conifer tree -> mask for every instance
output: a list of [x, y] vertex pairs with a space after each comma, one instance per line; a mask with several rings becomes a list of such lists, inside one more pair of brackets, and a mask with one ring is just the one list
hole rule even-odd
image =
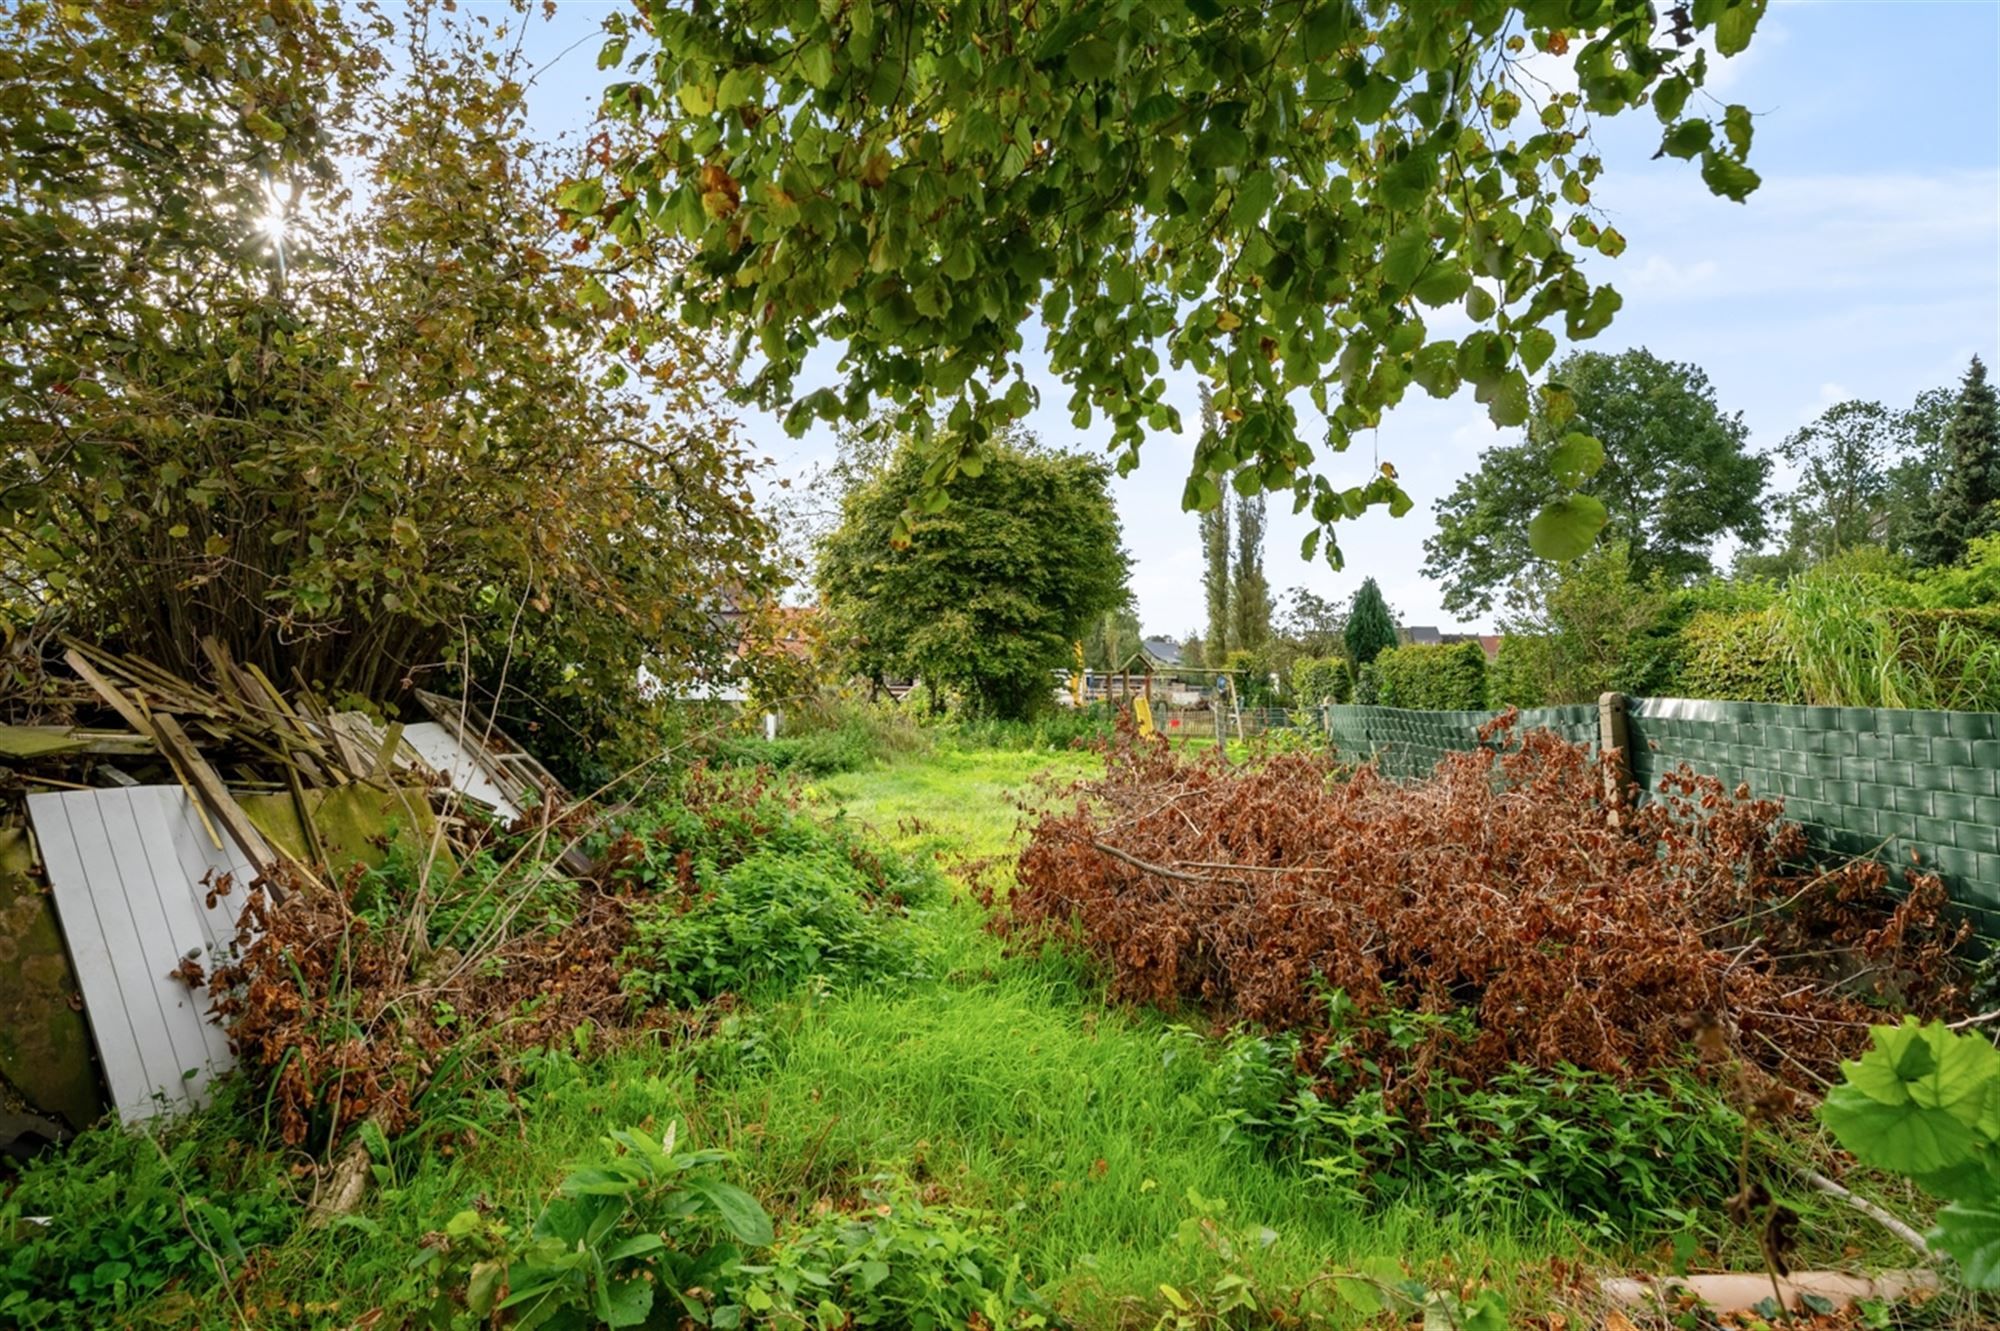
[[1958, 563], [1971, 540], [2000, 530], [2000, 404], [1982, 361], [1975, 355], [1964, 378], [1942, 442], [1946, 470], [1936, 498], [1931, 529], [1922, 547], [1923, 562], [1933, 567]]
[[1343, 634], [1349, 657], [1357, 667], [1374, 662], [1379, 653], [1397, 645], [1397, 632], [1392, 613], [1386, 603], [1375, 580], [1371, 577], [1365, 580], [1355, 595]]

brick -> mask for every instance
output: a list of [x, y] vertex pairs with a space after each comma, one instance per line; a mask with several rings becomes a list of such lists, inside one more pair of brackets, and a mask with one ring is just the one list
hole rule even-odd
[[1821, 733], [1821, 748], [1824, 753], [1833, 756], [1855, 756], [1858, 752], [1857, 738], [1852, 732], [1844, 730], [1828, 730]]
[[2000, 826], [2000, 797], [1983, 797], [1976, 797], [1976, 821], [1993, 826]]
[[1930, 740], [1931, 762], [1941, 766], [1966, 766], [1972, 763], [1972, 741], [1962, 738], [1940, 737]]
[[1859, 787], [1856, 781], [1848, 779], [1822, 781], [1822, 798], [1829, 804], [1835, 806], [1843, 811], [1855, 807], [1859, 800]]
[[1971, 740], [2000, 739], [2000, 714], [1979, 712], [1950, 712], [1950, 733], [1955, 737]]
[[1881, 732], [1871, 730], [1859, 732], [1855, 735], [1858, 755], [1866, 758], [1881, 759], [1892, 757], [1892, 736]]
[[1927, 737], [1939, 737], [1949, 735], [1949, 712], [1925, 710], [1908, 713], [1915, 734]]
[[1805, 773], [1821, 780], [1840, 777], [1841, 773], [1841, 759], [1831, 755], [1819, 753], [1805, 755], [1807, 760], [1804, 765]]
[[1915, 763], [1927, 763], [1931, 760], [1930, 740], [1926, 737], [1913, 734], [1900, 734], [1893, 737], [1892, 744], [1892, 757], [1897, 760]]
[[1958, 822], [1971, 822], [1976, 820], [1977, 808], [1975, 799], [1968, 795], [1937, 791], [1933, 796], [1933, 806], [1936, 816]]
[[1978, 881], [2000, 889], [2000, 854], [1987, 854], [1983, 853], [1979, 856], [1977, 873], [1973, 875]]
[[1895, 786], [1917, 786], [1915, 765], [1909, 762], [1892, 760], [1877, 762], [1877, 780], [1884, 784]]
[[2000, 853], [2000, 827], [1979, 823], [1959, 821], [1953, 823], [1953, 842], [1959, 848], [1969, 852]]
[[1910, 786], [1899, 786], [1891, 790], [1891, 807], [1901, 814], [1930, 816], [1933, 808], [1933, 792]]
[[1905, 735], [1915, 733], [1914, 713], [1906, 710], [1894, 709], [1881, 709], [1876, 712], [1876, 726], [1879, 731], [1892, 735]]
[[1951, 784], [1954, 792], [1976, 796], [1987, 795], [2000, 795], [2000, 774], [1990, 769], [1973, 766], [1951, 768]]
[[1877, 763], [1871, 758], [1842, 758], [1839, 762], [1839, 775], [1843, 780], [1866, 783], [1873, 783], [1877, 778]]

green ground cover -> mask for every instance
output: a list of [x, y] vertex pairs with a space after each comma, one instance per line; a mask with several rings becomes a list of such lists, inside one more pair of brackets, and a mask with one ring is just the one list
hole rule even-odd
[[[579, 1027], [565, 1048], [516, 1056], [499, 1082], [427, 1113], [419, 1127], [377, 1150], [371, 1194], [355, 1212], [319, 1229], [296, 1224], [311, 1175], [269, 1132], [269, 1108], [241, 1084], [193, 1121], [148, 1135], [97, 1131], [27, 1188], [32, 1210], [57, 1219], [12, 1256], [15, 1288], [31, 1285], [30, 1253], [70, 1241], [74, 1307], [14, 1305], [21, 1325], [474, 1326], [421, 1313], [440, 1253], [465, 1249], [465, 1228], [536, 1216], [577, 1164], [604, 1156], [606, 1133], [623, 1128], [731, 1153], [720, 1174], [755, 1197], [775, 1223], [779, 1254], [803, 1250], [844, 1217], [877, 1215], [939, 1251], [936, 1228], [1016, 1264], [1054, 1319], [1089, 1327], [1271, 1325], [1270, 1310], [1325, 1326], [1368, 1322], [1378, 1280], [1497, 1290], [1519, 1315], [1556, 1305], [1551, 1259], [1605, 1266], [1754, 1260], [1755, 1242], [1712, 1212], [1658, 1205], [1639, 1221], [1524, 1204], [1520, 1186], [1478, 1187], [1502, 1161], [1484, 1146], [1459, 1179], [1369, 1196], [1286, 1148], [1269, 1121], [1290, 1055], [1261, 1038], [1212, 1030], [1195, 1017], [1110, 1006], [1091, 975], [1063, 954], [1015, 955], [992, 932], [963, 875], [1004, 891], [1024, 799], [1040, 780], [1066, 781], [1098, 769], [1095, 755], [1067, 750], [974, 750], [944, 744], [927, 754], [822, 778], [804, 788], [809, 810], [852, 841], [878, 840], [951, 876], [881, 926], [882, 940], [848, 979], [798, 978], [775, 964], [739, 998], [680, 1013], [658, 1039]], [[1666, 1189], [1734, 1148], [1663, 1110], [1647, 1143]], [[1825, 1248], [1897, 1260], [1878, 1237], [1809, 1200], [1808, 1229]], [[795, 906], [763, 894], [756, 855], [725, 875], [759, 916]], [[1545, 1161], [1603, 1145], [1547, 1129]], [[853, 923], [824, 913], [800, 918], [827, 937]], [[851, 1313], [865, 1297], [849, 1283], [840, 1298]], [[931, 1269], [901, 1256], [881, 1270]], [[19, 1196], [0, 1221], [19, 1224]]]

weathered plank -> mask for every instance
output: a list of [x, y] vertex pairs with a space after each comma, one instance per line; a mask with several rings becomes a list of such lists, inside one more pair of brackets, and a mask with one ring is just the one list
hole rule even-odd
[[111, 1097], [126, 1122], [151, 1117], [163, 1108], [202, 1103], [209, 1079], [232, 1062], [223, 1034], [206, 1019], [207, 997], [173, 974], [190, 951], [209, 969], [233, 937], [233, 913], [242, 903], [241, 889], [210, 911], [204, 879], [227, 873], [246, 886], [256, 872], [237, 846], [218, 853], [204, 834], [188, 792], [177, 786], [141, 787], [28, 795], [27, 802]]
[[471, 750], [440, 723], [424, 722], [405, 726], [402, 738], [432, 768], [445, 776], [452, 790], [488, 805], [510, 822], [521, 817], [523, 810], [493, 778]]

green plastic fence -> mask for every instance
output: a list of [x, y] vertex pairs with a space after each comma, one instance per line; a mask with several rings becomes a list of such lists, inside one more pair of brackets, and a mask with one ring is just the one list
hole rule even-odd
[[[1675, 699], [1627, 699], [1633, 776], [1643, 789], [1653, 792], [1662, 774], [1682, 764], [1763, 797], [1783, 797], [1787, 817], [1801, 824], [1819, 847], [1841, 854], [1873, 855], [1898, 868], [1909, 866], [1913, 851], [1922, 865], [1939, 873], [1982, 935], [2000, 939], [2000, 713], [1814, 707]], [[1425, 712], [1358, 706], [1329, 707], [1328, 730], [1338, 752], [1355, 757], [1376, 756], [1388, 775], [1410, 777], [1426, 773], [1446, 751], [1470, 749], [1492, 712]], [[1597, 744], [1599, 714], [1594, 704], [1523, 711], [1522, 728], [1546, 727], [1573, 741]]]

